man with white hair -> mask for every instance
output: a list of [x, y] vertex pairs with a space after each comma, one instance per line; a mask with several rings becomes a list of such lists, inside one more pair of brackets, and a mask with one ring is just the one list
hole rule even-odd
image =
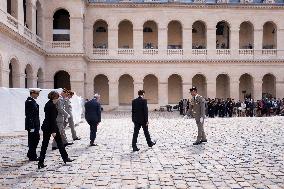
[[85, 118], [88, 123], [90, 126], [90, 146], [97, 146], [97, 144], [94, 144], [94, 142], [96, 138], [97, 127], [101, 121], [101, 106], [99, 102], [100, 96], [99, 94], [95, 94], [93, 99], [87, 102], [86, 101], [85, 108]]

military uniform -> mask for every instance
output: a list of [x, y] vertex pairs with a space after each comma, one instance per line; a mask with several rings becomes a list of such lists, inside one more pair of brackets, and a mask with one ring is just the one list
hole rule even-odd
[[68, 119], [68, 122], [65, 122], [65, 128], [69, 122], [69, 126], [71, 130], [73, 140], [77, 139], [78, 138], [76, 134], [74, 122], [72, 114], [72, 110], [71, 101], [70, 102], [69, 98], [65, 98], [64, 100], [64, 104], [65, 110], [70, 116]]
[[[62, 140], [62, 141], [64, 145], [68, 143], [68, 141], [65, 132], [65, 123], [66, 119], [70, 116], [65, 110], [64, 104], [64, 100], [63, 97], [60, 97], [56, 105], [58, 112], [58, 114], [56, 120], [57, 124]], [[55, 140], [53, 140], [52, 146], [53, 148], [57, 148], [57, 145]]]
[[27, 155], [27, 157], [31, 160], [36, 160], [37, 158], [36, 149], [40, 139], [40, 133], [39, 135], [40, 125], [39, 110], [39, 106], [36, 102], [32, 97], [28, 97], [26, 101], [25, 102], [25, 130], [29, 131], [28, 132], [28, 145], [29, 149]]
[[196, 96], [192, 98], [191, 103], [190, 111], [192, 115], [195, 119], [198, 128], [198, 132], [197, 141], [195, 142], [206, 141], [207, 141], [206, 136], [204, 131], [204, 127], [205, 111], [205, 100], [202, 96], [198, 95], [196, 95]]

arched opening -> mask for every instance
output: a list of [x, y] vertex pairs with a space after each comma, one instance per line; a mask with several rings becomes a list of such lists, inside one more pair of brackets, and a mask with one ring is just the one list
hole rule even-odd
[[12, 88], [20, 88], [20, 76], [19, 65], [18, 61], [14, 58], [13, 57], [10, 61], [9, 66], [9, 87]]
[[58, 71], [54, 76], [54, 88], [56, 89], [61, 88], [65, 88], [71, 90], [70, 76], [68, 72], [61, 70], [62, 71]]
[[266, 76], [265, 74], [262, 80], [263, 81], [262, 86], [262, 96], [265, 97], [270, 97], [271, 99], [271, 97], [275, 98], [276, 96], [276, 79], [274, 75], [270, 74], [266, 74]]
[[7, 13], [14, 17], [14, 18], [18, 19], [18, 1], [14, 0], [7, 0]]
[[277, 29], [276, 25], [272, 22], [266, 22], [263, 27], [263, 49], [276, 49], [277, 47]]
[[55, 11], [53, 18], [53, 41], [70, 41], [70, 17], [69, 12], [63, 9], [62, 9]]
[[254, 47], [254, 29], [252, 23], [248, 22], [244, 22], [240, 25], [239, 36], [239, 49], [253, 49]]
[[179, 101], [183, 98], [182, 95], [182, 79], [180, 75], [174, 74], [168, 78], [168, 103], [171, 104], [178, 104]]
[[239, 82], [239, 98], [240, 100], [244, 100], [246, 98], [253, 98], [254, 94], [253, 93], [253, 79], [251, 75], [247, 74], [244, 74], [240, 77]]
[[222, 99], [230, 98], [230, 80], [228, 75], [226, 74], [221, 74], [217, 76], [216, 81], [216, 97]]
[[131, 105], [131, 103], [134, 97], [134, 82], [133, 78], [129, 75], [127, 74], [125, 74], [121, 76], [119, 80], [119, 104], [122, 105]]
[[33, 72], [32, 68], [30, 64], [29, 63], [26, 67], [25, 72], [25, 88], [30, 88], [34, 87], [33, 84]]
[[201, 21], [196, 21], [192, 26], [192, 49], [206, 49], [207, 47], [207, 32], [205, 23]]
[[146, 98], [148, 103], [151, 104], [158, 104], [158, 80], [156, 76], [151, 74], [145, 77], [143, 81], [143, 89], [145, 92], [145, 98]]
[[43, 72], [41, 68], [40, 68], [37, 73], [37, 87], [40, 88], [44, 88], [44, 83]]
[[43, 12], [41, 4], [39, 1], [39, 0], [36, 3], [36, 34], [41, 37], [42, 37], [43, 31], [42, 32], [43, 23], [42, 25], [43, 21]]
[[109, 103], [109, 81], [107, 77], [108, 76], [106, 76], [102, 74], [98, 75], [94, 78], [94, 92], [100, 94], [100, 103], [103, 105], [108, 105]]
[[157, 22], [152, 21], [148, 21], [144, 23], [143, 28], [143, 48], [146, 49], [158, 49], [158, 27], [156, 23]]
[[100, 21], [96, 21], [93, 27], [93, 48], [101, 48], [105, 49], [108, 48], [108, 27], [107, 23], [103, 20], [98, 20]]
[[196, 87], [198, 91], [198, 95], [199, 94], [204, 97], [207, 97], [207, 88], [206, 77], [204, 75], [200, 74], [196, 74], [192, 79], [192, 85]]
[[230, 49], [230, 28], [228, 23], [224, 21], [220, 21], [222, 22], [218, 22], [216, 26], [216, 49]]
[[182, 41], [183, 41], [182, 27], [181, 23], [178, 21], [171, 21], [168, 25], [168, 49], [182, 49]]
[[127, 48], [133, 49], [133, 25], [130, 21], [126, 20], [119, 22], [118, 31], [118, 48], [122, 48], [129, 49]]

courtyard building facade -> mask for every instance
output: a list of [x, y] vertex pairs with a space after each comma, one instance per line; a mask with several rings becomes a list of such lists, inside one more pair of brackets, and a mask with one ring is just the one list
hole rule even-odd
[[150, 109], [170, 104], [177, 104], [182, 98], [189, 98], [189, 90], [192, 86], [196, 86], [202, 96], [212, 98], [232, 98], [236, 100], [243, 100], [246, 96], [257, 100], [265, 96], [283, 99], [284, 92], [284, 2], [272, 0], [257, 1], [247, 0], [188, 1], [144, 0], [47, 0], [0, 0], [0, 87], [21, 88], [37, 87], [44, 88], [58, 88], [63, 87], [73, 90], [79, 95], [86, 98], [92, 98], [95, 92], [101, 94], [101, 102], [106, 110], [128, 108], [139, 89], [145, 89]]

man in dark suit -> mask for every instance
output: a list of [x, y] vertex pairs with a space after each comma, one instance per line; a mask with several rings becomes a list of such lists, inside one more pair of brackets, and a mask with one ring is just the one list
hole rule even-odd
[[143, 90], [139, 90], [138, 93], [139, 97], [133, 100], [132, 103], [132, 120], [134, 124], [134, 131], [133, 135], [132, 144], [133, 151], [139, 151], [136, 144], [140, 129], [142, 125], [142, 127], [144, 131], [144, 135], [145, 135], [148, 146], [151, 147], [156, 144], [156, 142], [152, 142], [151, 139], [148, 129], [148, 113], [147, 100], [143, 98], [145, 93]]
[[99, 102], [100, 95], [96, 94], [95, 94], [94, 98], [91, 100], [87, 102], [86, 101], [85, 108], [85, 118], [88, 123], [90, 126], [90, 146], [97, 146], [97, 144], [94, 144], [94, 142], [96, 138], [97, 127], [101, 121], [101, 106]]
[[29, 149], [27, 155], [30, 161], [38, 161], [38, 157], [37, 156], [36, 151], [40, 138], [39, 129], [40, 131], [40, 125], [39, 110], [39, 106], [35, 101], [38, 97], [41, 90], [37, 88], [32, 88], [34, 89], [30, 89], [30, 95], [25, 102], [25, 128], [28, 132], [28, 145]]

